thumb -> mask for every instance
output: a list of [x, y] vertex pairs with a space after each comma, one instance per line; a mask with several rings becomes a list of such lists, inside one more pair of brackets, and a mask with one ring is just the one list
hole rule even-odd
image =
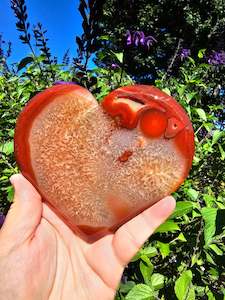
[[0, 234], [0, 238], [6, 241], [7, 240], [13, 243], [13, 245], [17, 244], [21, 244], [28, 239], [32, 238], [35, 231], [40, 222], [42, 213], [42, 204], [41, 197], [29, 181], [24, 177], [20, 174], [15, 174], [10, 179], [15, 191], [13, 202], [7, 215], [4, 223], [1, 229]]

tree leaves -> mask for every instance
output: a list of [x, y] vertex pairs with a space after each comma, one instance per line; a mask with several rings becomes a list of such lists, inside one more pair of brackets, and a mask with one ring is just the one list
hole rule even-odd
[[[192, 16], [189, 9], [196, 6], [193, 0], [184, 12], [184, 1], [170, 3], [164, 0], [154, 6], [146, 1], [146, 6], [137, 1], [129, 1], [121, 2], [120, 9], [116, 8], [117, 15], [113, 12], [116, 1], [80, 0], [80, 11], [82, 18], [83, 33], [76, 40], [78, 47], [78, 55], [74, 59], [73, 67], [69, 72], [60, 66], [53, 66], [59, 80], [75, 81], [95, 91], [97, 99], [100, 100], [112, 90], [119, 86], [137, 83], [151, 83], [175, 97], [185, 108], [192, 120], [195, 133], [196, 150], [195, 162], [188, 178], [176, 193], [176, 208], [170, 219], [163, 224], [134, 257], [125, 271], [120, 289], [118, 299], [153, 299], [170, 300], [174, 297], [174, 282], [176, 287], [176, 293], [181, 300], [184, 292], [186, 299], [214, 299], [223, 292], [221, 282], [225, 281], [221, 274], [221, 268], [225, 251], [222, 241], [224, 234], [224, 184], [225, 140], [223, 123], [224, 111], [223, 99], [224, 95], [224, 66], [214, 66], [207, 63], [206, 56], [210, 54], [210, 49], [198, 49], [206, 46], [199, 42], [199, 48], [190, 49], [195, 57], [181, 61], [180, 56], [181, 49], [175, 49], [178, 40], [176, 34], [171, 38], [168, 28], [159, 27], [158, 24], [169, 24], [168, 19], [173, 19], [170, 26], [174, 27], [172, 10], [177, 6], [182, 14], [182, 20], [190, 18], [188, 25], [199, 21], [195, 10]], [[0, 166], [1, 171], [0, 182], [0, 210], [6, 212], [13, 195], [8, 179], [16, 170], [13, 155], [12, 139], [16, 116], [31, 96], [50, 85], [39, 69], [37, 63], [43, 68], [43, 73], [49, 77], [44, 57], [35, 57], [35, 61], [21, 61], [20, 78], [13, 73], [0, 75], [0, 126], [1, 147]], [[155, 34], [158, 38], [157, 49], [147, 52], [141, 47], [124, 47], [124, 35], [127, 30], [143, 30], [147, 34]], [[13, 0], [17, 6], [17, 26], [22, 42], [33, 44], [29, 30], [27, 11], [24, 0]], [[88, 70], [90, 56], [94, 58], [98, 67], [93, 71]], [[36, 31], [38, 46], [42, 52], [45, 46], [41, 40], [41, 33]], [[209, 11], [209, 6], [218, 4], [219, 0], [207, 1], [202, 4]], [[165, 72], [175, 54], [177, 54], [171, 72]], [[119, 65], [116, 69], [111, 68], [113, 62]], [[68, 58], [66, 54], [64, 61], [67, 65]], [[127, 8], [132, 14], [126, 14]], [[182, 46], [191, 46], [182, 42]], [[222, 45], [220, 36], [217, 40]], [[128, 25], [122, 27], [124, 21]], [[183, 26], [179, 23], [179, 30]], [[219, 9], [217, 15], [223, 10]], [[100, 14], [103, 8], [104, 14]], [[165, 10], [171, 13], [165, 14]]]
[[215, 244], [210, 244], [209, 247], [211, 249], [218, 255], [221, 256], [224, 254], [222, 250]]
[[220, 144], [218, 145], [221, 155], [221, 159], [222, 161], [225, 160], [225, 151], [221, 145]]
[[19, 71], [26, 67], [26, 66], [34, 61], [33, 57], [29, 56], [28, 56], [24, 58], [20, 61], [20, 62], [18, 66], [18, 69], [17, 70]]
[[127, 293], [135, 286], [135, 282], [131, 281], [127, 281], [125, 284], [121, 283], [120, 286], [120, 292], [128, 294]]
[[154, 273], [151, 277], [151, 286], [152, 286], [154, 290], [157, 290], [161, 289], [164, 285], [164, 277], [163, 275], [158, 273]]
[[129, 292], [125, 298], [127, 300], [154, 300], [154, 291], [148, 285], [144, 284], [137, 284], [137, 285], [133, 287], [131, 291]]
[[220, 138], [223, 138], [221, 137], [225, 136], [225, 132], [224, 131], [216, 130], [213, 132], [212, 145], [212, 146], [218, 142]]
[[188, 213], [192, 211], [193, 207], [193, 203], [189, 201], [180, 201], [176, 203], [176, 207], [175, 210], [170, 218], [175, 218], [183, 216], [183, 215]]
[[204, 232], [205, 245], [208, 246], [211, 242], [216, 230], [216, 225], [217, 209], [215, 208], [207, 207], [203, 207], [201, 211], [202, 216], [205, 223]]
[[122, 62], [123, 64], [123, 53], [119, 53], [115, 52], [112, 51], [112, 52], [121, 64]]
[[169, 243], [165, 243], [158, 241], [157, 244], [158, 247], [163, 259], [169, 255], [170, 253], [170, 247]]
[[196, 108], [195, 110], [198, 115], [200, 118], [201, 119], [204, 121], [207, 121], [207, 119], [205, 111], [201, 108]]
[[160, 225], [156, 231], [156, 233], [163, 233], [172, 232], [179, 231], [180, 229], [178, 225], [178, 224], [171, 220], [169, 220], [164, 223], [165, 224]]
[[200, 49], [198, 52], [198, 56], [201, 60], [203, 58], [207, 49]]
[[194, 300], [195, 298], [195, 291], [193, 286], [192, 285], [192, 274], [191, 270], [185, 270], [181, 275], [176, 281], [175, 284], [175, 293], [178, 299], [179, 300]]
[[3, 153], [6, 155], [9, 155], [13, 153], [14, 149], [14, 146], [13, 141], [8, 141], [10, 142], [6, 142], [2, 144], [0, 144], [0, 156], [2, 152]]
[[192, 200], [196, 201], [198, 197], [199, 193], [199, 192], [192, 188], [189, 188], [186, 193], [187, 193], [187, 194], [191, 199]]
[[151, 268], [142, 261], [140, 261], [140, 263], [139, 267], [144, 280], [145, 284], [149, 285], [151, 281], [151, 277], [153, 270], [153, 268]]

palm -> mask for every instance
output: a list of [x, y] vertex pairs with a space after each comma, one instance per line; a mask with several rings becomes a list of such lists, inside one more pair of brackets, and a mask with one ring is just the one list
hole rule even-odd
[[[29, 217], [23, 224], [19, 223], [17, 235], [8, 228], [13, 212], [9, 213], [8, 220], [0, 233], [0, 243], [4, 238], [6, 242], [6, 255], [8, 247], [10, 234], [14, 235], [15, 239], [12, 243], [17, 244], [12, 246], [5, 263], [7, 272], [6, 281], [12, 291], [15, 291], [16, 299], [43, 299], [62, 300], [66, 299], [93, 300], [98, 299], [107, 300], [113, 299], [115, 292], [120, 280], [124, 267], [138, 250], [143, 243], [153, 232], [169, 215], [174, 207], [174, 200], [163, 200], [136, 217], [118, 229], [115, 234], [108, 235], [92, 244], [87, 243], [73, 233], [53, 211], [46, 205], [41, 202], [39, 196], [30, 184], [23, 178], [23, 182], [19, 188], [23, 189], [27, 188], [27, 195], [32, 198], [32, 201], [26, 203]], [[7, 288], [3, 281], [2, 290], [0, 286], [1, 295], [6, 294]], [[10, 282], [17, 275], [20, 284], [14, 285]], [[8, 292], [4, 299], [15, 299], [15, 294], [10, 297]], [[1, 266], [1, 252], [0, 254], [0, 268]], [[0, 282], [2, 285], [2, 279], [0, 274]], [[2, 263], [4, 267], [4, 258]], [[16, 257], [20, 257], [19, 261]]]
[[[113, 299], [114, 294], [122, 273], [123, 267], [118, 258], [114, 256], [112, 243], [113, 239], [113, 235], [109, 235], [98, 241], [92, 244], [88, 244], [78, 237], [45, 205], [43, 205], [43, 216], [41, 222], [36, 231], [35, 237], [32, 241], [34, 251], [32, 255], [37, 258], [35, 251], [41, 252], [40, 263], [47, 261], [44, 270], [45, 272], [40, 275], [40, 280], [44, 282], [49, 278], [49, 270], [54, 270], [51, 282], [49, 282], [48, 295], [51, 290], [49, 299], [82, 299], [86, 300], [91, 299]], [[48, 260], [46, 260], [46, 249], [49, 249], [51, 253]], [[113, 264], [109, 267], [111, 261]]]

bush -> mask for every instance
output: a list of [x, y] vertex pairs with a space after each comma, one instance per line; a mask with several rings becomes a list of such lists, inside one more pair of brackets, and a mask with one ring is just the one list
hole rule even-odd
[[[156, 232], [145, 244], [125, 270], [121, 282], [116, 298], [129, 300], [160, 299], [190, 299], [223, 299], [225, 292], [224, 284], [225, 280], [225, 183], [224, 172], [225, 168], [224, 89], [220, 84], [220, 79], [225, 63], [214, 64], [204, 58], [205, 49], [195, 49], [198, 54], [194, 59], [186, 55], [174, 74], [158, 68], [154, 84], [161, 89], [175, 97], [186, 110], [192, 121], [195, 133], [196, 150], [192, 169], [188, 178], [174, 195], [177, 201], [176, 209], [170, 219], [158, 228]], [[84, 32], [95, 23], [91, 18], [87, 24], [83, 23], [84, 33], [81, 38], [77, 38], [79, 49], [78, 57], [74, 59], [72, 64], [68, 65], [68, 53], [66, 53], [62, 63], [58, 64], [56, 59], [52, 58], [47, 43], [46, 33], [40, 23], [34, 28], [33, 36], [40, 50], [38, 54], [34, 54], [26, 16], [17, 13], [17, 27], [21, 34], [21, 40], [29, 46], [31, 54], [15, 65], [8, 65], [7, 60], [10, 55], [10, 44], [0, 48], [0, 185], [0, 213], [6, 214], [12, 200], [13, 192], [8, 180], [11, 175], [18, 172], [13, 153], [13, 138], [16, 119], [23, 106], [33, 95], [51, 85], [56, 81], [73, 81], [86, 87], [94, 93], [99, 101], [111, 90], [123, 85], [135, 83], [134, 77], [125, 72], [123, 53], [106, 47], [98, 54], [99, 66], [92, 70], [88, 70], [89, 50], [91, 45], [95, 45], [97, 40], [107, 40], [110, 45], [109, 37], [99, 35], [96, 40], [91, 40]], [[15, 0], [14, 3], [18, 10], [24, 8], [25, 2]], [[92, 9], [83, 7], [81, 0], [80, 10], [83, 14]]]

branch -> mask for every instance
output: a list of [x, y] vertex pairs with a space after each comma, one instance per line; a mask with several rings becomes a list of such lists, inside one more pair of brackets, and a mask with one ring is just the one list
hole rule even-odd
[[172, 68], [177, 57], [181, 46], [182, 40], [183, 39], [179, 38], [177, 47], [176, 48], [173, 56], [171, 60], [171, 62], [167, 69], [166, 73], [163, 75], [162, 80], [163, 81], [169, 73], [170, 71], [171, 73]]

